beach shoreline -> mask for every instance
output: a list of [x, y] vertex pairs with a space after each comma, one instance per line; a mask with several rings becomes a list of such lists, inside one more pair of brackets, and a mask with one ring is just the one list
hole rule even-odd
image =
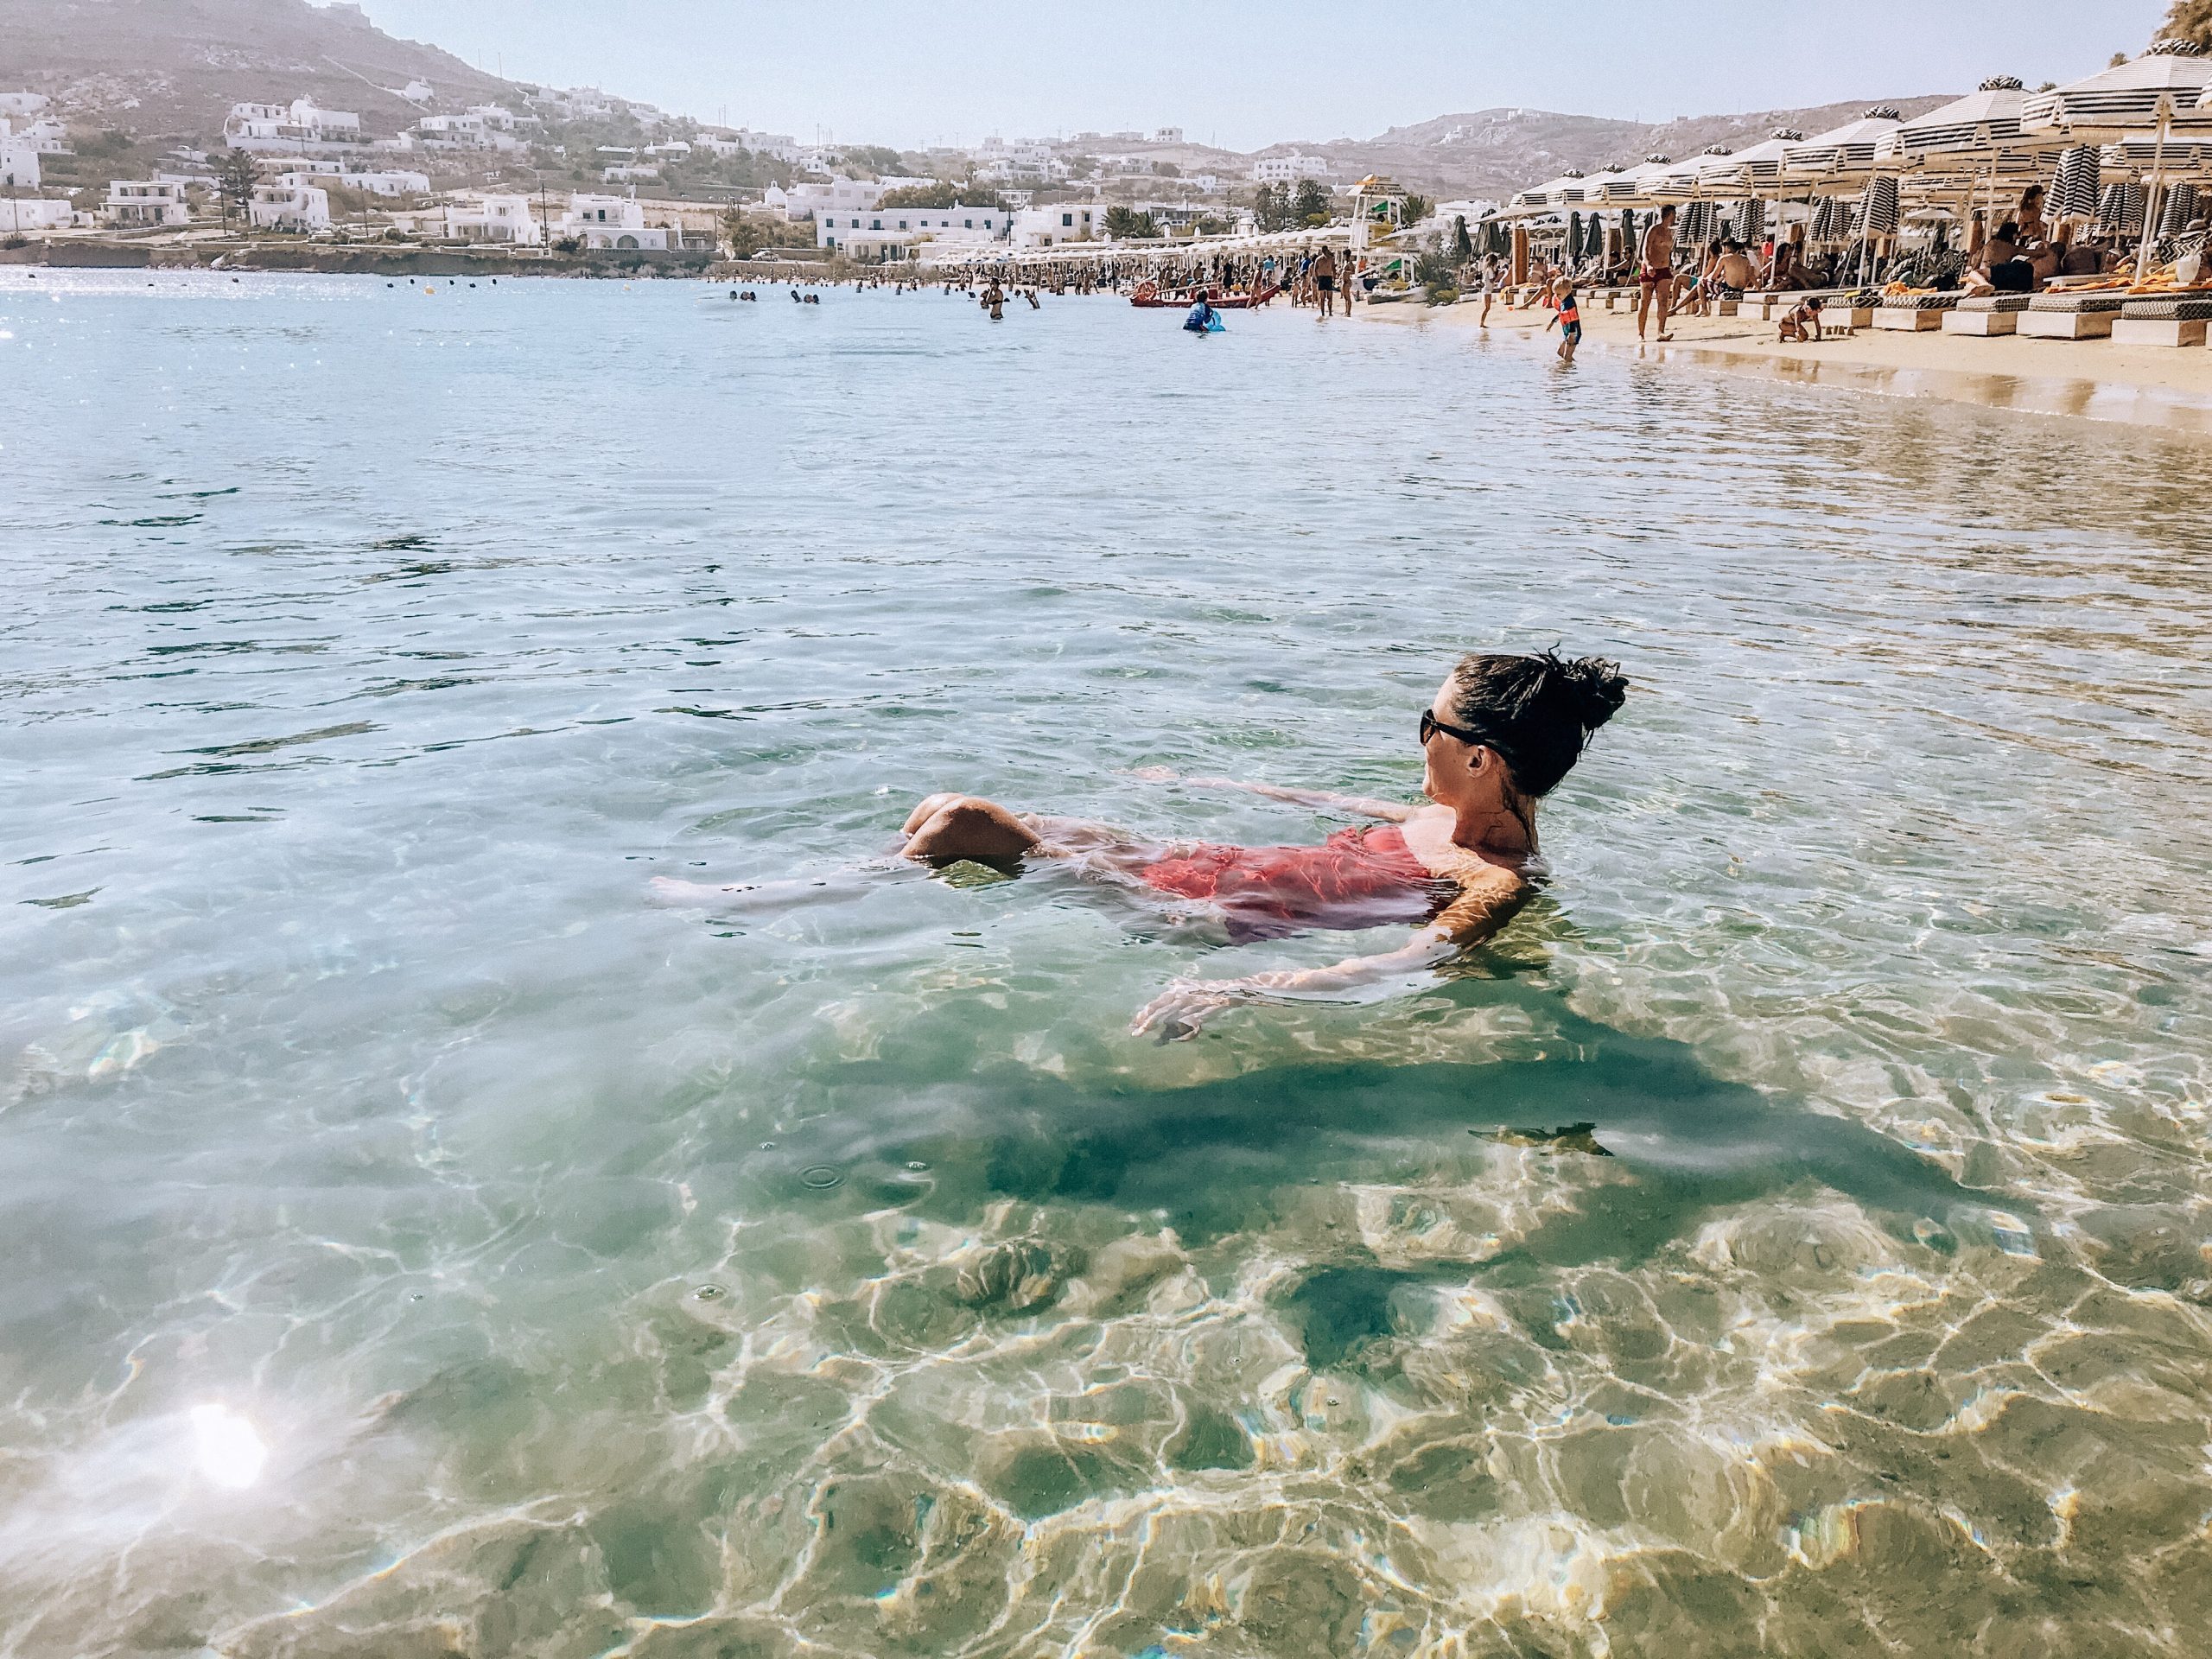
[[[1932, 398], [2023, 414], [2066, 416], [2148, 427], [2212, 439], [2212, 347], [2125, 347], [2106, 340], [2078, 341], [1864, 330], [1845, 339], [1804, 344], [1780, 343], [1776, 325], [1751, 317], [1675, 319], [1669, 344], [1638, 342], [1631, 311], [1608, 312], [1586, 295], [1580, 306], [1585, 334], [1581, 353], [1657, 364], [1677, 363], [1710, 372], [1759, 376], [1894, 397]], [[1354, 314], [1366, 320], [1439, 328], [1550, 352], [1559, 336], [1544, 332], [1551, 313], [1492, 307], [1488, 328], [1480, 326], [1480, 303], [1433, 307], [1408, 303], [1356, 307]]]

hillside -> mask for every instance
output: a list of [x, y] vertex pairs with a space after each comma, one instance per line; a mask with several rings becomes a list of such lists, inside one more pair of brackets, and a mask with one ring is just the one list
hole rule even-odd
[[[1522, 109], [1495, 109], [1442, 116], [1417, 124], [1391, 129], [1373, 139], [1277, 145], [1262, 154], [1279, 154], [1295, 149], [1328, 157], [1343, 176], [1376, 171], [1433, 196], [1499, 199], [1573, 168], [1592, 173], [1657, 153], [1681, 159], [1719, 143], [1738, 149], [1762, 140], [1777, 125], [1814, 134], [1854, 120], [1879, 99], [1815, 107], [1692, 118], [1662, 124], [1642, 124]], [[1955, 93], [1886, 99], [1908, 117], [1937, 107]]]
[[354, 5], [312, 6], [302, 0], [0, 0], [0, 89], [42, 91], [85, 118], [103, 118], [144, 135], [209, 139], [219, 134], [224, 114], [236, 100], [285, 101], [307, 94], [327, 106], [358, 111], [372, 134], [395, 131], [421, 113], [392, 92], [419, 78], [435, 87], [441, 108], [514, 96], [512, 86], [432, 46], [394, 38], [374, 28]]

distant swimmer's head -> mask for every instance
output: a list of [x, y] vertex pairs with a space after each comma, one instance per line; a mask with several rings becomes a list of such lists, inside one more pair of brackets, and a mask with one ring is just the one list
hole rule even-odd
[[1629, 685], [1616, 663], [1595, 658], [1568, 660], [1549, 652], [1537, 655], [1484, 654], [1465, 656], [1447, 677], [1420, 725], [1427, 768], [1423, 791], [1431, 799], [1455, 808], [1497, 798], [1510, 804], [1538, 799], [1554, 788], [1578, 760], [1590, 736], [1622, 708]]

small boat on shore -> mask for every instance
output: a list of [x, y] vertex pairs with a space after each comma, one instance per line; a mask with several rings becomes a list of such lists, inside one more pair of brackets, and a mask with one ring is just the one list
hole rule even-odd
[[[1140, 284], [1132, 295], [1130, 303], [1140, 308], [1187, 308], [1201, 296], [1202, 289], [1185, 289], [1172, 294], [1163, 293], [1156, 283], [1147, 281]], [[1208, 293], [1204, 296], [1216, 310], [1250, 309], [1263, 305], [1282, 291], [1280, 285], [1271, 286], [1253, 294], [1233, 294], [1217, 297]]]

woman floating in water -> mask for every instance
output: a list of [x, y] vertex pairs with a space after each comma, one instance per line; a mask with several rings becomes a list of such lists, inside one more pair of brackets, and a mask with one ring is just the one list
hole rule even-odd
[[[1326, 995], [1428, 969], [1497, 931], [1527, 898], [1538, 874], [1537, 805], [1574, 765], [1590, 736], [1623, 705], [1628, 686], [1615, 664], [1594, 658], [1571, 661], [1544, 655], [1472, 655], [1461, 659], [1419, 719], [1427, 807], [1215, 779], [1184, 779], [1196, 785], [1242, 789], [1295, 804], [1341, 810], [1380, 821], [1377, 828], [1341, 830], [1319, 846], [1259, 848], [1153, 842], [1094, 823], [1020, 813], [980, 798], [945, 792], [921, 801], [904, 824], [903, 857], [935, 867], [969, 861], [1008, 868], [1026, 860], [1062, 860], [1081, 874], [1218, 914], [1232, 942], [1278, 938], [1309, 930], [1354, 930], [1404, 922], [1419, 929], [1402, 948], [1315, 969], [1267, 972], [1228, 981], [1179, 981], [1137, 1014], [1132, 1029], [1185, 1039], [1223, 1006], [1272, 996]], [[663, 880], [663, 895], [679, 901], [775, 903], [854, 896], [849, 882], [717, 889]]]

